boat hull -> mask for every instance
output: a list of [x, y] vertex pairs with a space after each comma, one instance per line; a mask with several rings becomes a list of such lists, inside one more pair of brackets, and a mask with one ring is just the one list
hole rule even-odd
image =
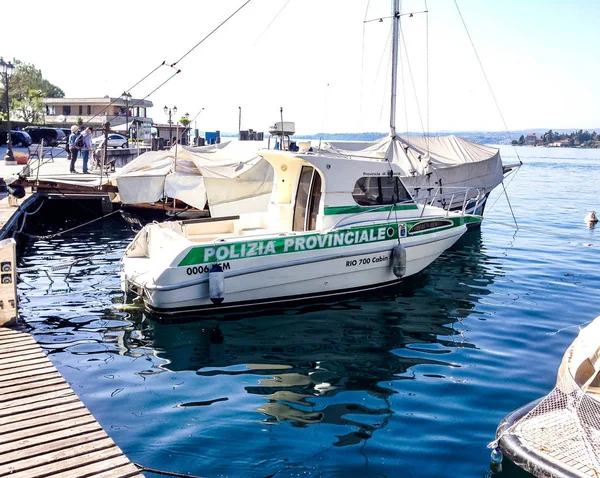
[[124, 258], [122, 264], [122, 288], [143, 297], [147, 310], [163, 315], [177, 314], [198, 311], [214, 312], [250, 307], [335, 296], [394, 285], [402, 279], [423, 270], [445, 250], [453, 245], [466, 232], [466, 225], [422, 236], [403, 239], [402, 244], [406, 252], [405, 272], [402, 277], [396, 277], [392, 267], [392, 249], [399, 243], [396, 239], [369, 246], [360, 245], [344, 247], [334, 251], [328, 250], [308, 251], [293, 254], [284, 259], [279, 256], [248, 258], [221, 262], [224, 272], [224, 301], [215, 305], [210, 298], [209, 275], [210, 265], [172, 267], [155, 280], [144, 271], [150, 266], [148, 258]]

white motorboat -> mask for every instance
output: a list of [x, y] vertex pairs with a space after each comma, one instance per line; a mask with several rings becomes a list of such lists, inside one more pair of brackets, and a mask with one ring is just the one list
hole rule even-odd
[[[599, 477], [600, 470], [600, 316], [583, 329], [565, 353], [558, 372], [556, 387], [547, 395], [509, 414], [501, 423], [498, 428], [496, 441], [489, 445], [497, 447], [509, 458], [519, 466], [536, 476], [569, 477]], [[494, 456], [501, 457], [497, 450]]]
[[[351, 160], [315, 154], [264, 149], [260, 154], [275, 170], [274, 187], [267, 213], [243, 213], [233, 216], [151, 224], [144, 227], [129, 245], [122, 259], [122, 282], [124, 290], [142, 296], [148, 309], [164, 314], [198, 310], [213, 310], [328, 296], [391, 285], [422, 270], [463, 235], [469, 224], [480, 223], [481, 217], [415, 202], [399, 178], [399, 167], [386, 161]], [[230, 208], [235, 211], [237, 201], [231, 201]]]
[[[309, 142], [301, 142], [291, 151], [289, 137], [294, 125], [282, 119], [270, 131], [280, 139], [277, 148], [258, 151], [258, 161], [251, 164], [242, 161], [229, 163], [193, 161], [202, 174], [212, 218], [145, 225], [127, 248], [121, 263], [122, 288], [143, 298], [147, 308], [162, 315], [196, 311], [214, 311], [339, 295], [389, 286], [422, 270], [453, 244], [472, 226], [481, 223], [481, 215], [465, 213], [467, 207], [478, 212], [487, 192], [476, 188], [432, 188], [427, 199], [415, 200], [400, 178], [406, 172], [388, 155], [346, 156], [313, 148]], [[396, 82], [398, 51], [399, 0], [393, 0], [393, 23], [390, 137], [395, 148]], [[432, 205], [442, 196], [448, 197], [445, 208]], [[458, 198], [463, 207], [456, 211], [449, 211]], [[256, 174], [266, 166], [269, 173]], [[271, 194], [265, 195], [266, 184]]]

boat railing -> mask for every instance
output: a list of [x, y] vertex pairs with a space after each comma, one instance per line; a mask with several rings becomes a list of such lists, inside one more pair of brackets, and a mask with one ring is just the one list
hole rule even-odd
[[451, 187], [443, 186], [436, 189], [426, 196], [416, 198], [415, 202], [423, 206], [421, 213], [422, 216], [425, 210], [425, 206], [436, 206], [444, 209], [447, 216], [451, 210], [456, 211], [460, 211], [463, 215], [467, 213], [467, 210], [475, 211], [482, 205], [486, 197], [484, 189], [472, 187]]
[[[424, 214], [427, 206], [431, 206], [440, 207], [446, 211], [446, 218], [451, 210], [459, 212], [463, 215], [467, 214], [467, 210], [476, 211], [483, 203], [485, 199], [485, 190], [480, 188], [448, 187], [444, 186], [438, 188], [430, 195], [415, 199], [414, 203], [421, 206], [421, 218]], [[374, 213], [387, 210], [391, 215], [395, 206], [414, 202], [402, 201], [397, 203], [384, 205], [352, 214], [341, 219], [330, 228], [330, 230], [335, 230], [355, 224], [351, 219], [365, 214]], [[456, 206], [460, 203], [460, 207]]]

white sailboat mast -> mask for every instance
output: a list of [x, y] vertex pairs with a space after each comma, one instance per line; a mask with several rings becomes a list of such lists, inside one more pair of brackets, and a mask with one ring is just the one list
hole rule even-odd
[[397, 73], [398, 51], [399, 24], [400, 16], [400, 0], [393, 0], [392, 5], [393, 5], [393, 9], [392, 13], [393, 17], [392, 51], [392, 64], [391, 87], [390, 125], [390, 137], [395, 138], [396, 134], [396, 106], [397, 84]]

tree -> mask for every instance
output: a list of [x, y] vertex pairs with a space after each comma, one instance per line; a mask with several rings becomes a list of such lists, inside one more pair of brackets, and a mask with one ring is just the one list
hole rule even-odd
[[12, 99], [11, 110], [15, 116], [20, 118], [24, 121], [32, 123], [43, 122], [43, 116], [44, 106], [42, 100], [42, 94], [41, 90], [29, 90], [28, 96], [23, 99]]
[[519, 144], [522, 145], [525, 143], [525, 139], [524, 135], [521, 135], [519, 139]]
[[[11, 113], [14, 112], [15, 116], [21, 118], [26, 121], [40, 121], [43, 116], [43, 107], [42, 98], [46, 97], [53, 98], [65, 97], [63, 90], [51, 83], [42, 76], [42, 72], [33, 65], [22, 62], [18, 59], [14, 59], [15, 71], [10, 79], [9, 88], [9, 100], [11, 108]], [[5, 112], [5, 105], [4, 102], [0, 105], [0, 111]], [[4, 95], [4, 84], [3, 86], [2, 95]]]
[[189, 118], [185, 116], [183, 116], [183, 117], [179, 119], [179, 123], [183, 125], [185, 127], [187, 127], [190, 123], [191, 122]]

